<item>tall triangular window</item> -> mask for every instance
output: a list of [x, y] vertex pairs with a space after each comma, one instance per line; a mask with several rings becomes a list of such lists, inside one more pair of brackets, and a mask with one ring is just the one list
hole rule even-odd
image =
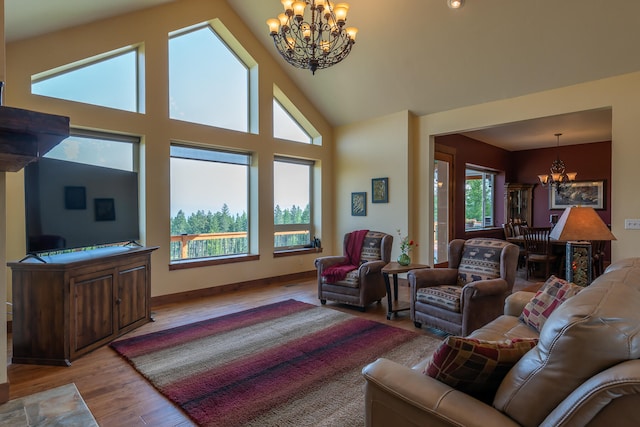
[[276, 138], [308, 144], [321, 143], [320, 135], [306, 118], [284, 94], [277, 86], [274, 86], [273, 111], [273, 136]]
[[169, 42], [169, 118], [244, 132], [249, 131], [249, 90], [250, 72], [249, 68], [218, 34], [209, 24], [181, 31], [171, 35]]
[[39, 95], [134, 112], [144, 112], [140, 98], [138, 64], [138, 53], [136, 49], [127, 48], [121, 50], [94, 57], [32, 76], [32, 94]]

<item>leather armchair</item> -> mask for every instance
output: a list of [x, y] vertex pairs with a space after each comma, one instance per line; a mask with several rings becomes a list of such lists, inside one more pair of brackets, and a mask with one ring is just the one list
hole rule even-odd
[[323, 271], [331, 266], [347, 261], [346, 253], [349, 233], [345, 234], [343, 242], [343, 256], [329, 256], [317, 258], [315, 264], [317, 270], [318, 290], [318, 297], [323, 305], [329, 300], [359, 307], [363, 312], [368, 305], [375, 301], [380, 301], [386, 294], [386, 288], [381, 269], [390, 262], [393, 240], [393, 236], [382, 232], [374, 231], [368, 231], [365, 238], [360, 258], [361, 263], [357, 269], [348, 273], [345, 279], [331, 283], [322, 275]]
[[449, 254], [448, 268], [423, 269], [410, 271], [407, 276], [410, 286], [410, 313], [416, 327], [420, 328], [424, 325], [452, 334], [465, 336], [494, 319], [502, 314], [505, 299], [512, 291], [516, 275], [519, 253], [518, 246], [499, 239], [484, 238], [467, 240], [457, 239], [450, 242], [448, 250]]

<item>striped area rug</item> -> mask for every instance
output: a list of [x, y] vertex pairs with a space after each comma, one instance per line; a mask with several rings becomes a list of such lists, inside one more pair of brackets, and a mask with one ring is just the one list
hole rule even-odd
[[125, 358], [164, 395], [180, 407], [198, 424], [205, 426], [364, 426], [364, 405], [362, 367], [381, 356], [410, 366], [432, 353], [439, 344], [440, 340], [327, 308], [292, 300], [277, 303], [145, 335], [113, 342], [110, 346]]

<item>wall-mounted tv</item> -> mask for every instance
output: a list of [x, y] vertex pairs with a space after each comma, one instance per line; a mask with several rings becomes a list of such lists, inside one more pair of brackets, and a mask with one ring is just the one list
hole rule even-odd
[[134, 172], [49, 158], [42, 158], [26, 166], [24, 174], [25, 184], [25, 197], [27, 253], [35, 254], [67, 249], [84, 248], [139, 240], [138, 173]]

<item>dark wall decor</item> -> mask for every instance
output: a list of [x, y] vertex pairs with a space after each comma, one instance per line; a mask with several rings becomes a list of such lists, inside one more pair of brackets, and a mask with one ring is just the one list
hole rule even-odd
[[366, 216], [366, 209], [367, 205], [366, 201], [367, 197], [366, 196], [366, 192], [353, 192], [351, 195], [351, 212], [352, 216]]
[[95, 216], [95, 221], [115, 221], [115, 213], [114, 198], [94, 198]]
[[372, 178], [372, 203], [388, 203], [388, 178]]
[[74, 210], [82, 210], [86, 209], [86, 188], [83, 186], [64, 186], [65, 209]]
[[585, 181], [568, 183], [560, 187], [558, 191], [554, 188], [549, 190], [550, 200], [549, 209], [564, 209], [573, 206], [580, 206], [591, 207], [595, 209], [604, 209], [604, 181]]

